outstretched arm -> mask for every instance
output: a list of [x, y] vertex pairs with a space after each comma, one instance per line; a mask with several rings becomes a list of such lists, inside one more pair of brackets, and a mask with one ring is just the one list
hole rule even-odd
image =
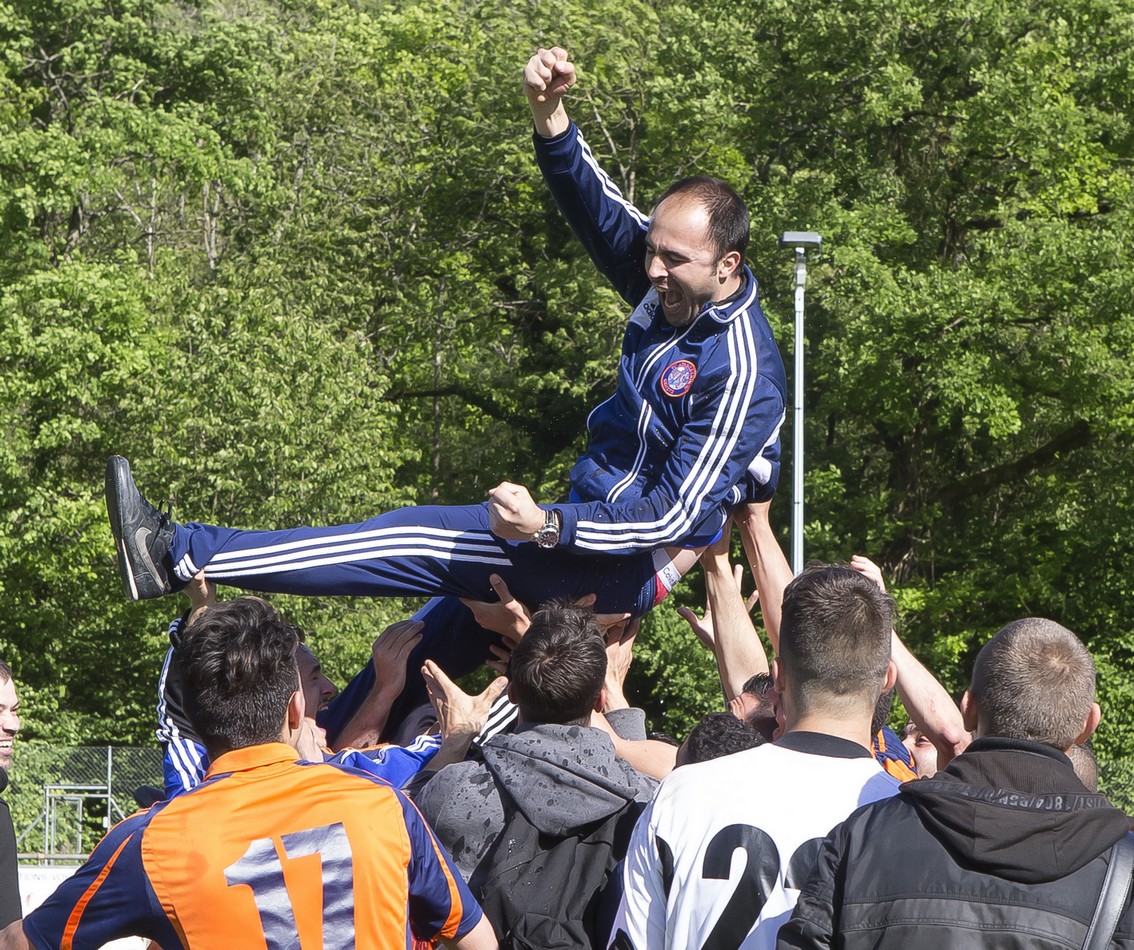
[[[948, 693], [936, 678], [908, 649], [895, 632], [892, 632], [892, 658], [897, 669], [897, 691], [911, 719], [938, 750], [938, 765], [942, 768], [954, 757], [966, 748], [972, 738], [965, 729], [961, 712]], [[851, 566], [885, 590], [885, 586], [880, 568], [869, 559], [856, 554], [851, 561]]]
[[733, 515], [740, 529], [741, 537], [757, 587], [766, 630], [774, 651], [778, 652], [780, 626], [784, 591], [793, 578], [792, 571], [770, 524], [769, 517], [770, 502], [743, 504]]
[[738, 564], [735, 571], [728, 559], [731, 536], [731, 522], [719, 541], [705, 550], [701, 558], [706, 583], [707, 603], [705, 614], [699, 620], [689, 608], [678, 608], [678, 612], [713, 652], [716, 659], [726, 704], [735, 699], [743, 690], [744, 683], [755, 674], [768, 672], [769, 666], [765, 651], [749, 615], [749, 611], [758, 594], [746, 602], [740, 591], [741, 568]]
[[[532, 623], [532, 612], [528, 606], [514, 597], [501, 576], [497, 574], [491, 574], [488, 579], [499, 600], [492, 602], [461, 598], [461, 602], [471, 610], [477, 623], [486, 630], [499, 634], [502, 639], [502, 646], [493, 645], [488, 649], [495, 658], [487, 661], [484, 665], [505, 676], [511, 653]], [[595, 620], [604, 631], [617, 624], [624, 624], [630, 617], [630, 613], [596, 613]], [[597, 598], [596, 594], [587, 594], [576, 600], [574, 605], [584, 608], [592, 608]], [[528, 495], [528, 499], [535, 510], [542, 526], [544, 515]], [[490, 508], [496, 503], [490, 500]]]
[[476, 697], [462, 691], [432, 660], [426, 660], [422, 670], [430, 700], [437, 714], [442, 740], [441, 748], [428, 765], [428, 771], [438, 771], [446, 765], [463, 760], [473, 740], [483, 728], [493, 704], [509, 683], [503, 676], [497, 678]]
[[660, 780], [670, 773], [675, 766], [677, 747], [658, 740], [627, 740], [618, 735], [602, 713], [595, 711], [591, 717], [591, 727], [605, 732], [610, 738], [617, 756], [625, 761], [637, 771]]
[[[696, 376], [691, 393], [695, 409], [684, 423], [655, 484], [643, 495], [626, 500], [557, 504], [550, 506], [559, 516], [562, 530], [559, 544], [597, 553], [628, 554], [675, 545], [688, 545], [690, 538], [712, 537], [724, 527], [726, 508], [735, 502], [736, 487], [743, 482], [750, 467], [758, 460], [773, 468], [778, 464], [778, 434], [783, 418], [783, 397], [773, 382], [757, 373], [754, 353], [729, 353], [730, 359]], [[499, 538], [527, 541], [544, 523], [545, 509], [536, 504], [525, 487], [504, 482], [489, 492], [489, 526]]]
[[336, 751], [349, 748], [364, 748], [378, 744], [393, 704], [404, 688], [407, 673], [406, 664], [410, 653], [420, 641], [424, 624], [420, 621], [405, 620], [391, 625], [376, 638], [372, 648], [372, 662], [375, 674], [374, 684], [356, 712], [342, 729], [335, 741]]

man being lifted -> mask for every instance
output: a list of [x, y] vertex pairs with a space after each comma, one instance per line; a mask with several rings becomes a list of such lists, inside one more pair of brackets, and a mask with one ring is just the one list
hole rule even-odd
[[[556, 202], [598, 267], [633, 308], [624, 338], [615, 392], [588, 417], [589, 444], [572, 471], [569, 502], [538, 505], [524, 487], [506, 482], [491, 491], [487, 505], [406, 508], [349, 526], [261, 532], [170, 522], [140, 496], [124, 458], [111, 458], [107, 473], [107, 498], [125, 589], [136, 600], [178, 590], [202, 568], [209, 580], [249, 589], [316, 595], [439, 595], [491, 600], [490, 574], [499, 574], [518, 600], [535, 606], [554, 597], [596, 596], [595, 611], [644, 613], [660, 600], [720, 530], [735, 503], [770, 497], [776, 486], [785, 385], [782, 361], [758, 301], [758, 284], [743, 260], [749, 237], [748, 211], [732, 188], [710, 177], [685, 178], [668, 188], [649, 219], [629, 203], [598, 166], [563, 102], [577, 75], [564, 49], [540, 49], [524, 67], [524, 86], [534, 123], [536, 158]], [[423, 642], [409, 663], [443, 654], [447, 668], [460, 673], [455, 654], [483, 648], [481, 639], [467, 636], [472, 616], [456, 617], [450, 601], [446, 624], [427, 623]]]

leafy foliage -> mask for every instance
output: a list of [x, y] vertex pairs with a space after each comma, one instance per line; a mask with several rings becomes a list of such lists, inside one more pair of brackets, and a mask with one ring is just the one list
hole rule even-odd
[[[472, 502], [505, 476], [555, 499], [583, 439], [586, 410], [610, 393], [625, 307], [595, 276], [548, 200], [533, 165], [518, 72], [534, 45], [560, 42], [576, 54], [582, 78], [571, 109], [621, 188], [644, 208], [674, 176], [698, 170], [736, 182], [754, 213], [753, 263], [781, 341], [790, 340], [790, 273], [773, 240], [782, 229], [817, 228], [826, 242], [809, 269], [807, 342], [808, 556], [832, 560], [861, 550], [881, 561], [898, 587], [907, 639], [954, 690], [963, 686], [974, 651], [1005, 619], [1045, 613], [1082, 634], [1099, 661], [1106, 718], [1099, 745], [1111, 759], [1134, 749], [1129, 574], [1133, 508], [1128, 473], [1134, 415], [1133, 199], [1134, 13], [1125, 0], [934, 4], [921, 0], [704, 4], [631, 2], [335, 3], [324, 0], [26, 0], [0, 4], [0, 585], [0, 644], [29, 699], [28, 731], [49, 739], [122, 740], [145, 737], [168, 604], [125, 605], [118, 590], [99, 489], [106, 454], [127, 453], [150, 495], [172, 494], [179, 514], [253, 526], [350, 520], [413, 501]], [[637, 692], [666, 729], [679, 733], [718, 698], [707, 657], [664, 606], [641, 639]], [[367, 656], [369, 638], [410, 603], [286, 601], [342, 679]], [[697, 601], [696, 579], [678, 597]]]

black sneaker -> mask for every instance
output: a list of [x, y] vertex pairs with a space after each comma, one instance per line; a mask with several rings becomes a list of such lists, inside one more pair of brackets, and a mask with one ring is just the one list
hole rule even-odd
[[133, 481], [128, 461], [121, 456], [112, 456], [107, 463], [105, 492], [108, 515], [115, 540], [120, 574], [126, 594], [133, 600], [156, 598], [171, 591], [168, 572], [162, 563], [172, 542], [174, 529], [167, 513], [162, 513], [144, 498]]

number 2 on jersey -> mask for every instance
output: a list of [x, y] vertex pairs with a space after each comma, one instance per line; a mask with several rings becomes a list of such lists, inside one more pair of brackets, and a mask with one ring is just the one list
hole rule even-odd
[[[706, 846], [701, 871], [702, 877], [708, 880], [729, 880], [733, 856], [738, 849], [746, 853], [746, 865], [722, 913], [700, 950], [734, 950], [742, 944], [759, 917], [781, 873], [779, 850], [771, 836], [761, 829], [746, 824], [731, 824], [720, 829]], [[823, 839], [815, 838], [803, 842], [796, 850], [783, 871], [785, 888], [798, 889], [814, 865]], [[672, 848], [659, 836], [657, 843], [663, 874], [663, 885], [667, 898], [672, 883], [673, 867]]]

